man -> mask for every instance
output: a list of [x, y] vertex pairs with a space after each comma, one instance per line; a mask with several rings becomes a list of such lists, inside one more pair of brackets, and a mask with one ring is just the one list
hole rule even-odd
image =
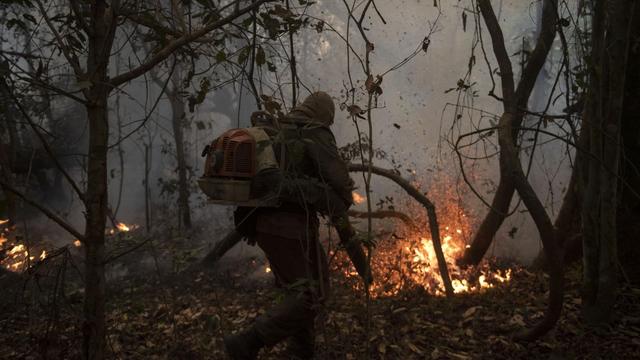
[[[280, 123], [279, 133], [274, 138], [276, 153], [280, 162], [284, 162], [281, 191], [287, 193], [281, 206], [275, 209], [259, 209], [254, 212], [254, 219], [246, 222], [253, 227], [250, 240], [255, 241], [265, 253], [278, 283], [284, 287], [286, 295], [282, 301], [258, 319], [252, 327], [238, 334], [224, 337], [226, 352], [234, 359], [255, 359], [260, 349], [265, 346], [271, 346], [288, 339], [287, 355], [293, 358], [308, 359], [314, 356], [314, 321], [319, 308], [326, 298], [329, 290], [329, 279], [327, 258], [318, 238], [319, 223], [316, 212], [320, 209], [332, 218], [343, 218], [352, 201], [351, 194], [353, 184], [346, 165], [338, 153], [334, 136], [329, 128], [334, 118], [335, 106], [330, 96], [323, 92], [316, 92], [307, 97], [302, 104], [294, 108]], [[326, 191], [322, 195], [307, 190], [300, 179], [307, 179], [311, 182], [319, 182]], [[335, 208], [339, 215], [330, 214]], [[332, 202], [328, 206], [321, 202]]]

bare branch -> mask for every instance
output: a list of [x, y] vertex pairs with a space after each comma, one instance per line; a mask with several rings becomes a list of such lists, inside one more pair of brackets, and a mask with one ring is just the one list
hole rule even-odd
[[43, 213], [43, 214], [56, 223], [80, 241], [84, 241], [84, 236], [72, 226], [63, 219], [54, 213], [49, 209], [45, 207], [37, 202], [29, 198], [24, 194], [0, 178], [0, 185], [6, 190], [14, 194], [25, 201], [25, 202], [34, 207]]
[[191, 33], [182, 36], [172, 41], [166, 46], [160, 50], [148, 60], [144, 63], [128, 72], [119, 75], [110, 80], [111, 87], [116, 87], [124, 83], [134, 79], [142, 75], [174, 53], [177, 49], [205, 35], [210, 32], [230, 23], [242, 15], [259, 8], [263, 4], [275, 0], [257, 0], [257, 1], [233, 14]]
[[6, 87], [6, 92], [12, 99], [22, 115], [23, 115], [38, 138], [41, 142], [46, 151], [58, 169], [63, 175], [67, 181], [72, 187], [81, 200], [84, 201], [84, 194], [81, 190], [78, 185], [58, 160], [50, 146], [31, 117], [18, 100], [9, 87], [6, 81], [2, 81], [2, 86]]
[[505, 45], [503, 33], [490, 2], [490, 0], [478, 0], [478, 5], [483, 16], [491, 38], [495, 55], [499, 65], [502, 85], [502, 96], [504, 100], [505, 109], [515, 109], [515, 90], [512, 66]]
[[360, 218], [368, 218], [369, 215], [372, 218], [380, 219], [389, 218], [395, 218], [400, 220], [408, 226], [412, 228], [417, 228], [416, 224], [413, 221], [407, 214], [401, 212], [390, 210], [380, 210], [370, 213], [366, 212], [362, 212], [354, 210], [349, 210], [347, 214], [351, 217]]
[[43, 5], [41, 0], [36, 0], [39, 9], [47, 25], [51, 31], [54, 36], [59, 47], [67, 61], [74, 71], [75, 74], [78, 79], [83, 79], [87, 76], [82, 69], [79, 62], [78, 57], [70, 51], [69, 46], [65, 44], [61, 36], [55, 27], [48, 15], [46, 10]]

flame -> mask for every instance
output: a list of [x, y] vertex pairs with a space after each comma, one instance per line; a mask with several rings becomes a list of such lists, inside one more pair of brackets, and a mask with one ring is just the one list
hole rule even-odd
[[[17, 272], [25, 270], [33, 264], [32, 261], [43, 261], [47, 256], [47, 251], [43, 249], [38, 257], [35, 256], [37, 250], [32, 248], [30, 249], [24, 244], [16, 244], [16, 237], [10, 236], [10, 232], [14, 230], [12, 226], [11, 228], [4, 228], [0, 234], [0, 249], [5, 254], [0, 260], [0, 266], [14, 272]], [[5, 224], [9, 221], [0, 220], [0, 224]]]
[[79, 239], [75, 239], [73, 243], [75, 247], [80, 247], [82, 244], [80, 240]]
[[358, 193], [354, 191], [352, 193], [353, 202], [356, 204], [360, 204], [366, 201], [366, 197], [361, 195]]
[[2, 261], [5, 267], [6, 268], [11, 271], [20, 271], [27, 262], [35, 259], [35, 257], [30, 255], [26, 247], [22, 244], [18, 244], [11, 247], [11, 248], [7, 253], [7, 257]]
[[109, 235], [114, 235], [118, 232], [129, 232], [134, 230], [138, 228], [139, 226], [135, 224], [126, 224], [122, 222], [118, 222], [117, 224], [116, 222], [116, 227], [108, 230], [106, 230], [106, 234]]
[[20, 244], [15, 246], [9, 251], [9, 255], [13, 255], [21, 253], [25, 251], [26, 251], [25, 246], [22, 244]]
[[[406, 212], [415, 215], [417, 230], [403, 225], [399, 226], [396, 232], [406, 234], [391, 241], [381, 241], [375, 249], [371, 264], [375, 282], [370, 286], [371, 293], [374, 297], [395, 295], [404, 289], [421, 288], [434, 295], [444, 295], [445, 293], [432, 240], [429, 231], [425, 210], [411, 201]], [[462, 269], [456, 263], [456, 259], [461, 257], [468, 245], [468, 237], [473, 227], [472, 214], [463, 208], [459, 195], [446, 177], [442, 177], [443, 181], [430, 188], [428, 192], [436, 204], [438, 219], [440, 227], [442, 248], [448, 267], [454, 293], [460, 293], [480, 291], [511, 280], [511, 268], [504, 271], [490, 269], [488, 264], [483, 264], [480, 268]], [[348, 279], [358, 276], [351, 265], [341, 271]], [[362, 284], [358, 283], [356, 287], [360, 288]]]
[[265, 269], [265, 273], [271, 273], [272, 270], [271, 269], [269, 266], [266, 266]]

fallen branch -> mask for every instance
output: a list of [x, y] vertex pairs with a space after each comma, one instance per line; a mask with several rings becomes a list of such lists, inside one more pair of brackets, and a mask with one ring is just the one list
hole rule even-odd
[[435, 207], [431, 201], [408, 181], [393, 171], [373, 166], [358, 164], [349, 164], [348, 168], [350, 172], [359, 172], [371, 170], [372, 173], [389, 179], [393, 181], [401, 187], [418, 202], [424, 206], [427, 211], [431, 235], [440, 273], [445, 289], [447, 296], [452, 296], [454, 293], [442, 247], [441, 242]]
[[242, 240], [242, 235], [234, 229], [226, 235], [223, 239], [216, 243], [212, 251], [209, 252], [200, 262], [200, 266], [212, 267], [232, 248]]

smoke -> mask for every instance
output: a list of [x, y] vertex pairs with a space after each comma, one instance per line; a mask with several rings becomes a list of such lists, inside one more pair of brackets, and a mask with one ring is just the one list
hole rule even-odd
[[[384, 74], [382, 85], [383, 92], [374, 111], [372, 140], [375, 147], [387, 155], [375, 160], [378, 166], [390, 168], [401, 163], [403, 176], [419, 183], [426, 189], [446, 176], [455, 179], [467, 208], [480, 220], [488, 210], [461, 181], [459, 165], [449, 142], [478, 126], [489, 126], [493, 115], [501, 115], [502, 103], [487, 95], [491, 87], [491, 73], [497, 68], [487, 33], [482, 34], [491, 69], [487, 68], [477, 37], [475, 22], [469, 2], [440, 2], [440, 8], [435, 8], [432, 1], [406, 0], [376, 3], [386, 24], [371, 10], [363, 24], [367, 35], [375, 48], [371, 57], [372, 74]], [[148, 216], [153, 226], [178, 227], [177, 194], [166, 191], [166, 183], [177, 179], [175, 154], [171, 126], [172, 112], [165, 95], [160, 95], [161, 86], [148, 77], [140, 79], [113, 93], [110, 103], [109, 201], [120, 221], [145, 225]], [[255, 101], [245, 83], [209, 91], [204, 102], [185, 114], [185, 146], [192, 185], [190, 202], [197, 230], [191, 237], [205, 244], [213, 243], [232, 227], [231, 208], [209, 205], [194, 183], [201, 174], [203, 162], [200, 153], [204, 146], [226, 129], [248, 125], [250, 113], [256, 109]], [[323, 0], [309, 8], [309, 15], [328, 24], [320, 34], [313, 26], [298, 33], [295, 47], [299, 76], [302, 84], [300, 98], [312, 91], [321, 89], [330, 93], [338, 105], [347, 101], [350, 78], [361, 88], [366, 80], [354, 54], [348, 55], [351, 68], [347, 69], [347, 13], [342, 3]], [[530, 180], [552, 214], [558, 209], [568, 177], [568, 163], [562, 143], [554, 142], [545, 145], [533, 155]], [[528, 262], [537, 252], [540, 241], [528, 215], [521, 204], [503, 226], [496, 239], [495, 254], [513, 256]], [[518, 1], [502, 1], [496, 7], [506, 37], [509, 54], [519, 54], [526, 39], [532, 45], [536, 31], [537, 5]], [[472, 184], [489, 201], [497, 183], [497, 156], [486, 160], [465, 162], [465, 170], [472, 174]], [[559, 69], [559, 49], [555, 49], [536, 87], [531, 109], [540, 110], [551, 94], [550, 88]], [[339, 147], [357, 140], [357, 130], [346, 111], [337, 111], [333, 128]], [[390, 195], [401, 202], [407, 197], [387, 180], [374, 179], [371, 197], [374, 204]], [[82, 228], [84, 219], [80, 201], [67, 199], [67, 203], [55, 205], [71, 217], [72, 222]], [[121, 45], [119, 65], [112, 68], [114, 75], [135, 60], [135, 50]], [[386, 73], [420, 46], [434, 24], [428, 49], [397, 69]], [[364, 44], [352, 21], [348, 35], [350, 46], [363, 56]], [[280, 97], [272, 79], [266, 73], [264, 93]], [[281, 84], [287, 84], [290, 80], [285, 63], [278, 63]], [[558, 113], [567, 105], [561, 96], [550, 107], [549, 113]], [[81, 182], [84, 178], [81, 159], [72, 167], [74, 176]], [[290, 106], [290, 90], [284, 86], [285, 108]], [[80, 135], [81, 151], [86, 147], [86, 133], [74, 131]], [[460, 80], [471, 88], [465, 93], [458, 92]], [[364, 192], [361, 176], [353, 174], [360, 191]], [[513, 55], [512, 62], [518, 73], [520, 55]], [[224, 82], [219, 75], [203, 74], [220, 83]], [[166, 67], [159, 69], [161, 80], [169, 72]], [[465, 78], [472, 56], [473, 68], [469, 77]], [[553, 95], [565, 91], [561, 83]], [[72, 117], [59, 110], [56, 117]], [[486, 141], [496, 143], [495, 134]], [[545, 143], [550, 138], [542, 137], [538, 143]], [[551, 123], [549, 131], [559, 131]], [[74, 114], [83, 118], [86, 124], [86, 114]], [[332, 33], [330, 26], [342, 35]], [[492, 75], [499, 83], [499, 74]]]

